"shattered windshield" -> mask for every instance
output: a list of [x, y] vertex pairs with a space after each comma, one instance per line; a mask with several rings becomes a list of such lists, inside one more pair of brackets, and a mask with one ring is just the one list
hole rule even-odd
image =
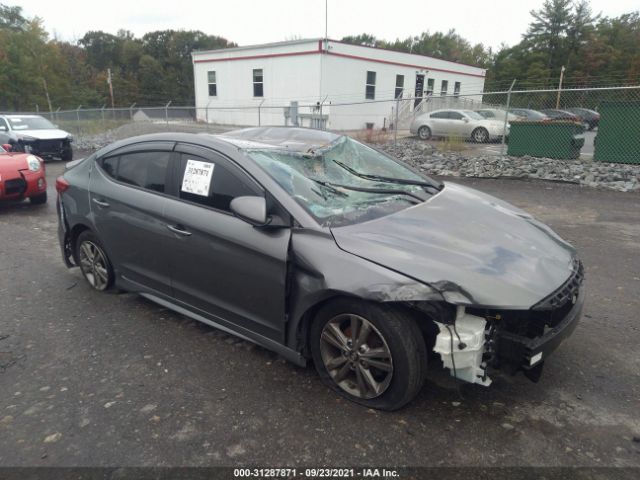
[[250, 149], [246, 153], [324, 226], [339, 226], [362, 222], [390, 214], [426, 200], [439, 189], [438, 183], [417, 174], [385, 155], [346, 136], [342, 136], [327, 146], [303, 153], [278, 149]]

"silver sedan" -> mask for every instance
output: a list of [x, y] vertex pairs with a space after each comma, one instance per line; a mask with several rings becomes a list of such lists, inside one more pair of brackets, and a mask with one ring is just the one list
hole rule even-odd
[[509, 124], [504, 132], [504, 122], [493, 119], [487, 119], [472, 110], [443, 109], [430, 112], [417, 116], [410, 126], [411, 133], [416, 135], [423, 140], [427, 140], [433, 137], [457, 137], [471, 140], [478, 143], [500, 140], [503, 135], [509, 136]]

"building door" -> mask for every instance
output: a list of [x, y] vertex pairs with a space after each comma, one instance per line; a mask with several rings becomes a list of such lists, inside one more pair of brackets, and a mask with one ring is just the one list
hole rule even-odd
[[415, 90], [415, 95], [414, 108], [418, 106], [421, 103], [423, 95], [424, 87], [424, 75], [418, 74], [416, 75]]

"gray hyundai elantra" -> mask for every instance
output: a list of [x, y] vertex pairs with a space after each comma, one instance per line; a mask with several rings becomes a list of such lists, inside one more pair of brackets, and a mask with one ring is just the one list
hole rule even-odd
[[456, 379], [488, 386], [496, 373], [522, 373], [537, 382], [548, 355], [576, 328], [584, 302], [583, 269], [574, 249], [550, 229], [519, 208], [468, 187], [435, 181], [384, 153], [343, 135], [301, 128], [274, 127], [244, 129], [220, 135], [169, 133], [140, 136], [115, 143], [82, 160], [71, 162], [57, 182], [60, 244], [66, 266], [78, 266], [90, 286], [100, 291], [116, 288], [139, 294], [170, 309], [273, 350], [298, 366], [312, 361], [324, 383], [350, 400], [373, 408], [394, 410], [408, 403], [422, 387], [428, 362], [444, 366]]

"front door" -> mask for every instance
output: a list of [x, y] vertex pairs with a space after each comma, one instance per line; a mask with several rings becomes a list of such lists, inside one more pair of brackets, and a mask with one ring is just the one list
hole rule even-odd
[[[170, 257], [172, 286], [174, 297], [194, 311], [241, 333], [243, 328], [284, 343], [286, 274], [290, 229], [265, 230], [257, 228], [233, 215], [229, 207], [230, 201], [237, 196], [265, 196], [260, 186], [229, 159], [211, 150], [194, 146], [178, 145], [173, 187], [176, 195], [168, 201], [166, 213], [168, 227], [172, 233], [172, 244]], [[190, 172], [186, 180], [185, 171]]]
[[154, 144], [141, 144], [123, 152], [99, 159], [91, 175], [89, 199], [98, 237], [102, 240], [118, 276], [154, 291], [169, 295], [171, 291], [167, 258], [168, 237], [163, 216], [166, 199], [164, 195], [170, 171], [173, 142], [159, 142]]
[[415, 89], [414, 96], [415, 94], [414, 108], [418, 106], [421, 103], [423, 95], [424, 87], [424, 75], [420, 74], [417, 74], [416, 77], [415, 85]]

